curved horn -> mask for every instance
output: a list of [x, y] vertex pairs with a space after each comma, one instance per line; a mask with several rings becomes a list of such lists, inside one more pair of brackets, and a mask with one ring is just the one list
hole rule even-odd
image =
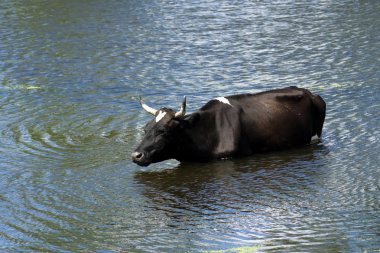
[[184, 99], [183, 99], [181, 107], [179, 111], [175, 113], [175, 118], [180, 118], [185, 116], [186, 112], [186, 96], [184, 96]]
[[139, 100], [141, 105], [144, 110], [151, 114], [155, 116], [157, 111], [158, 110], [156, 110], [145, 104], [144, 103], [140, 95]]

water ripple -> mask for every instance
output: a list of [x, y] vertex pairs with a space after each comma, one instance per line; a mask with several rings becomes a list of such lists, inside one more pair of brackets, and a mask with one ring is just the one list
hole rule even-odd
[[[240, 1], [173, 2], [113, 1], [4, 1], [0, 3], [0, 154], [0, 248], [5, 251], [38, 252], [126, 251], [137, 252], [204, 252], [212, 250], [228, 252], [252, 246], [255, 250], [269, 252], [325, 251], [330, 252], [374, 252], [378, 250], [379, 204], [379, 95], [379, 4], [353, 1], [316, 3], [280, 1], [264, 2]], [[151, 117], [141, 111], [138, 101], [139, 94], [154, 107], [167, 106], [177, 108], [184, 94], [188, 96], [188, 111], [192, 112], [214, 97], [247, 92], [256, 92], [290, 85], [308, 88], [322, 96], [327, 101], [327, 115], [321, 144], [299, 149], [203, 164], [168, 161], [141, 170], [130, 162], [129, 155], [142, 138], [142, 127]]]

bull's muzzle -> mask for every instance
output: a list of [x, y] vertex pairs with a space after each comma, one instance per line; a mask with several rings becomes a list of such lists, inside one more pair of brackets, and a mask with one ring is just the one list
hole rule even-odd
[[150, 164], [148, 162], [147, 164], [144, 153], [138, 152], [136, 151], [132, 153], [132, 158], [133, 162], [137, 164], [142, 166], [146, 166]]

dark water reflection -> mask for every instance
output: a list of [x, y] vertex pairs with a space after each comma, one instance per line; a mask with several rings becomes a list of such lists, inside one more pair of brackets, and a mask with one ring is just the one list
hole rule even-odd
[[[314, 251], [319, 249], [321, 240], [331, 240], [338, 241], [345, 235], [329, 226], [320, 228], [314, 219], [324, 219], [324, 214], [320, 209], [324, 204], [326, 209], [330, 204], [331, 199], [320, 200], [324, 194], [324, 180], [329, 177], [329, 172], [322, 169], [327, 165], [319, 157], [328, 155], [328, 150], [323, 145], [303, 150], [295, 150], [285, 155], [284, 153], [259, 156], [252, 159], [229, 160], [204, 164], [181, 164], [174, 170], [136, 172], [136, 179], [146, 186], [143, 194], [151, 200], [152, 207], [165, 214], [170, 220], [172, 226], [185, 229], [197, 234], [198, 240], [196, 246], [200, 248], [208, 248], [221, 243], [228, 243], [236, 245], [260, 245], [261, 250], [286, 250], [293, 245], [292, 251], [302, 251], [301, 243], [310, 245], [309, 250]], [[328, 251], [335, 250], [344, 251], [349, 249], [345, 244], [339, 246], [334, 244], [324, 247]]]
[[[262, 252], [376, 252], [380, 250], [379, 152], [380, 90], [380, 1], [262, 1], [258, 2], [246, 1], [153, 2], [147, 1], [13, 1], [5, 0], [0, 2], [0, 252], [204, 252], [216, 250], [231, 252], [246, 249]], [[322, 143], [305, 148], [238, 159], [199, 164], [168, 161], [142, 169], [131, 163], [129, 156], [142, 137], [142, 127], [150, 118], [140, 110], [137, 98], [141, 94], [151, 105], [177, 107], [183, 95], [187, 95], [189, 112], [193, 111], [213, 97], [246, 92], [254, 92], [297, 84], [318, 93], [326, 100], [328, 108]]]

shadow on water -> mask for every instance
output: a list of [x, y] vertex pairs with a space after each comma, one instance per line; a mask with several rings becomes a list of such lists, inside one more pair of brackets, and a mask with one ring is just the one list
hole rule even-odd
[[[209, 248], [214, 246], [208, 242], [228, 242], [232, 245], [254, 245], [265, 244], [268, 250], [272, 247], [300, 246], [301, 242], [284, 241], [283, 229], [299, 222], [300, 227], [305, 226], [305, 222], [300, 220], [316, 209], [313, 197], [321, 191], [320, 184], [327, 172], [323, 168], [326, 164], [324, 157], [330, 152], [322, 143], [304, 148], [265, 154], [259, 154], [251, 157], [205, 163], [183, 163], [174, 168], [156, 171], [140, 171], [135, 174], [135, 180], [144, 186], [143, 195], [147, 197], [151, 208], [164, 213], [179, 229], [185, 224], [192, 231], [196, 231], [201, 237], [197, 239], [200, 246], [204, 245]], [[298, 238], [304, 236], [302, 234], [288, 236]], [[311, 243], [313, 238], [307, 238]]]
[[[173, 204], [177, 208], [181, 208], [181, 204], [191, 205], [192, 204], [198, 205], [203, 204], [212, 206], [212, 203], [218, 203], [218, 205], [228, 205], [230, 201], [237, 205], [237, 209], [240, 203], [234, 202], [240, 198], [244, 203], [254, 201], [257, 196], [268, 191], [279, 196], [283, 193], [292, 194], [289, 190], [293, 191], [298, 188], [308, 188], [323, 172], [318, 169], [323, 166], [325, 160], [320, 158], [329, 152], [327, 148], [321, 144], [313, 146], [309, 146], [303, 149], [296, 149], [280, 152], [265, 154], [259, 154], [251, 157], [210, 162], [208, 163], [182, 163], [172, 169], [159, 170], [153, 171], [140, 171], [135, 174], [135, 179], [140, 183], [146, 186], [146, 190], [145, 195], [155, 202], [162, 202], [159, 206], [166, 206], [161, 204]], [[178, 201], [173, 202], [173, 198]], [[297, 189], [301, 191], [306, 189]]]

